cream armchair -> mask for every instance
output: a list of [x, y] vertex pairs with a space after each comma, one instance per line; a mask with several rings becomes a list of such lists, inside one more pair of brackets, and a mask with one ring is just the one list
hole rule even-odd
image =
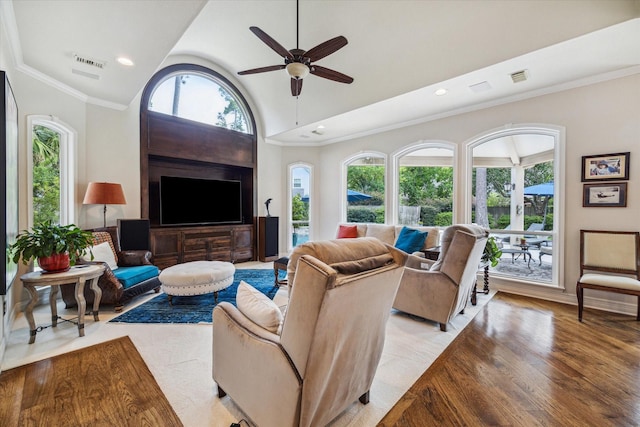
[[270, 332], [254, 323], [233, 305], [222, 302], [213, 309], [213, 358], [212, 375], [221, 398], [228, 394], [250, 420], [260, 427], [307, 426], [324, 426], [357, 400], [368, 403], [370, 389], [381, 355], [385, 338], [385, 327], [408, 255], [373, 238], [363, 238], [304, 243], [307, 254], [298, 258], [297, 269], [280, 335]]
[[447, 324], [456, 314], [463, 312], [469, 299], [476, 280], [476, 276], [488, 235], [488, 230], [476, 225], [453, 225], [444, 230], [441, 243], [441, 251], [438, 261], [433, 264], [423, 258], [410, 255], [406, 265], [405, 270], [393, 307], [401, 311], [440, 323], [440, 329], [446, 332]]

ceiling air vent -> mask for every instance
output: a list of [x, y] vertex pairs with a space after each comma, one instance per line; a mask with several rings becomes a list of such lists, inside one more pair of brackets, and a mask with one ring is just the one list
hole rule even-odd
[[74, 62], [85, 65], [102, 69], [106, 66], [106, 61], [97, 60], [89, 57], [83, 56], [77, 54], [73, 54]]
[[521, 71], [515, 72], [511, 74], [511, 78], [514, 84], [515, 83], [521, 82], [527, 80], [527, 70], [523, 70]]

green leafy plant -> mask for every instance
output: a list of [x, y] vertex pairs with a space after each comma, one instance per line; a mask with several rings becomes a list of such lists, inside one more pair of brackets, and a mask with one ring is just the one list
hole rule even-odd
[[490, 263], [492, 267], [497, 266], [502, 255], [502, 252], [499, 247], [494, 236], [492, 236], [487, 239], [482, 258], [482, 261]]
[[63, 226], [55, 224], [51, 221], [47, 221], [34, 226], [31, 232], [24, 231], [19, 234], [15, 243], [11, 245], [9, 249], [13, 262], [17, 263], [22, 257], [22, 262], [26, 264], [33, 259], [50, 256], [54, 254], [60, 254], [68, 252], [70, 261], [73, 266], [78, 258], [85, 254], [88, 249], [93, 259], [93, 255], [90, 248], [94, 243], [92, 232], [82, 230], [73, 224]]

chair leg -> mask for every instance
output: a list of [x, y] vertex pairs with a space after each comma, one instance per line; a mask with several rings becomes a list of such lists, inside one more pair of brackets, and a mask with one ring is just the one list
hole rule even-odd
[[446, 332], [447, 330], [447, 324], [445, 323], [440, 323], [440, 329], [442, 332]]
[[217, 386], [218, 396], [220, 398], [222, 398], [226, 396], [228, 394], [219, 386]]
[[359, 401], [363, 404], [368, 404], [370, 400], [369, 401], [370, 391], [368, 391], [359, 397]]
[[578, 318], [579, 322], [582, 322], [583, 308], [583, 289], [581, 283], [578, 282], [576, 287], [576, 291], [578, 302]]

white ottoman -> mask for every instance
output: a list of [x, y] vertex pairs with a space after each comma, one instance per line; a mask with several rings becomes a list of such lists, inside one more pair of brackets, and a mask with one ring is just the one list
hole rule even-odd
[[186, 296], [201, 295], [214, 292], [214, 301], [217, 302], [217, 295], [218, 291], [225, 289], [233, 283], [235, 270], [235, 266], [229, 262], [215, 261], [193, 261], [172, 266], [165, 269], [159, 274], [159, 279], [162, 284], [162, 289], [168, 296], [170, 304], [173, 296]]

